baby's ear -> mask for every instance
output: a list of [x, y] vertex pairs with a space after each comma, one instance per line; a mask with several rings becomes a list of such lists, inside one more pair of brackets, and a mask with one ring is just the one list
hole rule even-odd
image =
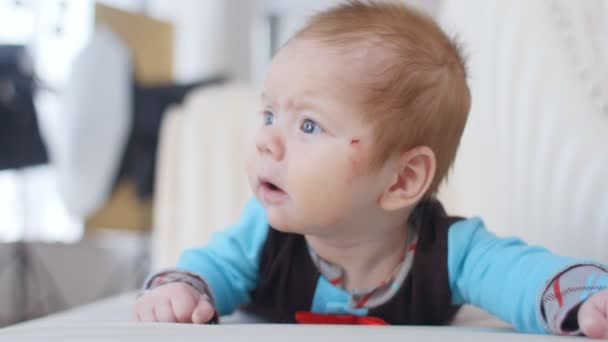
[[388, 188], [385, 190], [380, 198], [380, 204], [383, 209], [389, 211], [397, 210], [413, 206], [421, 200], [431, 185], [433, 181], [436, 169], [436, 159], [433, 151], [428, 146], [420, 146], [402, 153], [398, 157], [395, 172]]

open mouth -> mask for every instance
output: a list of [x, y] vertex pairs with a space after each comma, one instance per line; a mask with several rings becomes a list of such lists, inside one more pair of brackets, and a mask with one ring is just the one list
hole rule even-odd
[[274, 183], [264, 179], [260, 179], [260, 194], [261, 196], [267, 204], [278, 204], [283, 202], [288, 197], [285, 191]]
[[262, 181], [261, 184], [262, 186], [268, 190], [272, 191], [281, 192], [285, 193], [284, 192], [281, 188], [270, 182], [266, 181]]

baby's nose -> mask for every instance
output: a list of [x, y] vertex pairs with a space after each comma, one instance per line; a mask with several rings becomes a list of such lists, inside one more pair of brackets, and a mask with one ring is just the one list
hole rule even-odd
[[284, 140], [280, 133], [277, 129], [273, 128], [266, 128], [261, 131], [258, 135], [256, 141], [257, 148], [260, 154], [264, 154], [269, 156], [276, 160], [280, 160], [283, 159], [285, 152], [285, 145]]

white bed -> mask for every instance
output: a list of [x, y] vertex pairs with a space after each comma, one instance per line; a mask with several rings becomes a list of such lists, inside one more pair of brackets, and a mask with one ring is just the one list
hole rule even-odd
[[216, 326], [182, 324], [138, 323], [130, 321], [130, 311], [135, 295], [131, 292], [122, 295], [40, 319], [24, 323], [0, 330], [0, 341], [30, 340], [35, 341], [107, 341], [111, 340], [128, 341], [162, 341], [172, 339], [183, 341], [198, 341], [202, 340], [221, 341], [245, 340], [250, 341], [283, 341], [288, 337], [292, 342], [316, 340], [314, 342], [343, 340], [352, 341], [367, 341], [372, 339], [376, 342], [391, 341], [398, 339], [412, 339], [416, 341], [442, 341], [446, 340], [487, 341], [568, 341], [574, 339], [552, 336], [516, 334], [509, 326], [481, 311], [470, 307], [465, 307], [458, 316], [453, 326], [447, 327], [373, 327], [351, 326], [311, 326], [293, 325], [251, 324], [252, 317], [239, 314], [221, 319], [223, 324]]

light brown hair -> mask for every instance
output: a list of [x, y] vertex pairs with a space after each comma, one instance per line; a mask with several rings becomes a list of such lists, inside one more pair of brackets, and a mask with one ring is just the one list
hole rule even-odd
[[372, 167], [380, 167], [395, 151], [405, 151], [417, 146], [428, 146], [434, 151], [437, 163], [435, 177], [427, 193], [435, 193], [441, 181], [445, 178], [454, 159], [467, 118], [471, 102], [469, 89], [466, 82], [465, 62], [457, 46], [430, 17], [403, 4], [395, 2], [361, 1], [352, 0], [310, 17], [308, 24], [291, 39], [313, 39], [348, 51], [354, 47], [364, 45], [382, 52], [384, 57], [381, 63], [373, 64], [380, 69], [372, 73], [370, 81], [365, 88], [366, 112], [374, 125], [376, 152]]

